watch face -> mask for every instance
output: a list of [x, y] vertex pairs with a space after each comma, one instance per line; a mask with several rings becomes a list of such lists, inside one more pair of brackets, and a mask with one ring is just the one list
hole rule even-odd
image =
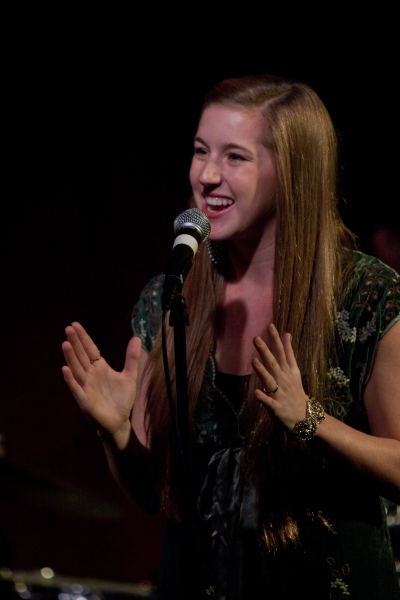
[[292, 433], [297, 440], [303, 442], [308, 441], [313, 438], [315, 434], [317, 426], [313, 419], [309, 418], [298, 422], [293, 429]]

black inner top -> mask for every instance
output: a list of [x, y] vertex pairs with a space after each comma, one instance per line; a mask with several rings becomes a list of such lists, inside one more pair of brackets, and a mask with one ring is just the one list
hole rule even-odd
[[250, 375], [237, 375], [224, 373], [217, 371], [215, 379], [215, 385], [228, 399], [235, 411], [239, 411], [245, 398], [246, 398], [247, 394], [250, 377]]

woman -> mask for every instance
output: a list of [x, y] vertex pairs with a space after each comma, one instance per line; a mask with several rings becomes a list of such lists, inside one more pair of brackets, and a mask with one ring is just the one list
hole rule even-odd
[[[389, 540], [379, 494], [400, 503], [400, 383], [399, 379], [400, 317], [400, 284], [398, 274], [378, 261], [353, 250], [353, 239], [339, 218], [336, 205], [336, 138], [328, 112], [310, 87], [271, 76], [252, 76], [224, 81], [208, 94], [198, 126], [190, 175], [193, 194], [192, 205], [204, 210], [211, 222], [209, 252], [199, 251], [184, 288], [191, 324], [187, 332], [190, 407], [194, 469], [197, 542], [202, 581], [198, 597], [235, 598], [395, 598], [398, 593]], [[182, 562], [173, 461], [169, 449], [169, 421], [159, 334], [162, 277], [156, 277], [144, 290], [132, 316], [135, 336], [128, 347], [124, 372], [114, 373], [101, 357], [96, 346], [79, 324], [69, 326], [63, 347], [68, 366], [63, 368], [65, 379], [83, 411], [93, 419], [105, 448], [111, 469], [130, 495], [147, 510], [163, 509], [169, 516], [158, 591], [161, 598], [181, 598]]]

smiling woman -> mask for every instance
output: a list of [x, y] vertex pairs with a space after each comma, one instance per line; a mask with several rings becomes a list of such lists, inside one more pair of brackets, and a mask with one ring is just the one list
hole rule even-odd
[[190, 179], [195, 200], [198, 207], [203, 210], [212, 221], [211, 240], [242, 238], [245, 243], [252, 240], [254, 232], [271, 232], [271, 228], [265, 228], [266, 220], [275, 218], [275, 197], [276, 179], [274, 159], [271, 151], [263, 142], [265, 126], [259, 109], [246, 110], [241, 108], [216, 105], [211, 105], [205, 109], [200, 120], [195, 140], [195, 148], [190, 173]]
[[[80, 406], [96, 425], [112, 471], [134, 500], [149, 511], [162, 510], [169, 516], [158, 586], [159, 599], [284, 600], [359, 598], [390, 600], [398, 597], [396, 574], [380, 495], [400, 503], [400, 280], [397, 273], [376, 259], [355, 251], [352, 237], [337, 212], [336, 176], [337, 144], [333, 125], [320, 98], [306, 85], [263, 74], [223, 81], [207, 96], [198, 127], [190, 175], [193, 194], [191, 202], [207, 214], [212, 225], [208, 252], [199, 251], [185, 286], [189, 318], [187, 348], [194, 487], [189, 508], [195, 514], [193, 543], [198, 559], [198, 577], [189, 592], [183, 585], [185, 574], [174, 454], [170, 447], [171, 426], [162, 359], [160, 334], [162, 277], [157, 275], [146, 287], [133, 311], [134, 337], [128, 347], [123, 373], [111, 370], [84, 329], [76, 323], [66, 329], [64, 377]], [[167, 347], [173, 348], [170, 331]]]

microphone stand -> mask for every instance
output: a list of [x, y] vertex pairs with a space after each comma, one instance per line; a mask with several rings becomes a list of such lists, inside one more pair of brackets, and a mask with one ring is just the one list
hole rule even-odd
[[177, 453], [172, 450], [171, 455], [176, 456], [178, 464], [179, 500], [179, 512], [181, 517], [182, 539], [183, 571], [182, 575], [184, 594], [185, 599], [196, 600], [202, 596], [201, 591], [202, 590], [194, 520], [195, 512], [192, 455], [190, 445], [189, 405], [186, 350], [186, 327], [189, 323], [185, 299], [182, 295], [177, 295], [171, 303], [169, 324], [174, 328], [174, 344], [176, 383], [176, 437]]

